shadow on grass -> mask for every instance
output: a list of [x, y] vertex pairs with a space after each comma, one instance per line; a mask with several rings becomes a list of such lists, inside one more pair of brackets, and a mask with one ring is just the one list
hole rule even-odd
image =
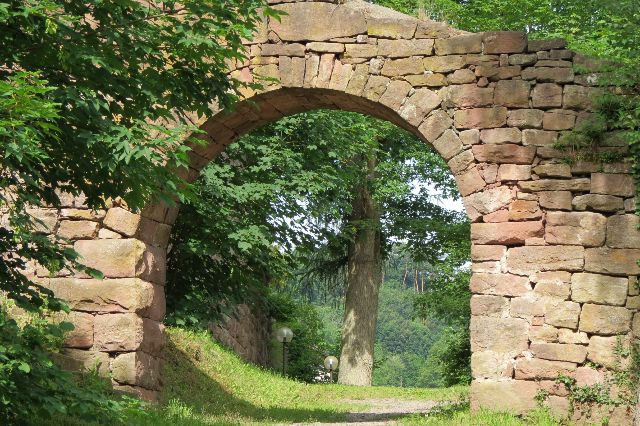
[[[329, 409], [320, 409], [273, 407], [262, 407], [240, 398], [228, 390], [225, 386], [203, 371], [192, 361], [192, 357], [199, 361], [197, 352], [191, 355], [187, 354], [168, 338], [165, 353], [165, 361], [164, 386], [161, 397], [161, 404], [165, 407], [180, 405], [183, 411], [202, 417], [203, 421], [195, 421], [187, 424], [213, 424], [203, 419], [210, 418], [215, 425], [215, 418], [231, 419], [235, 418], [244, 421], [267, 421], [287, 423], [298, 422], [345, 422], [346, 413], [338, 413]], [[256, 388], [255, 393], [274, 391]]]

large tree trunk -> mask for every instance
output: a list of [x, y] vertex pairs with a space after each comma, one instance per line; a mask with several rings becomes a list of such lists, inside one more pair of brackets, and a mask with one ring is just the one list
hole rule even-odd
[[382, 274], [380, 234], [380, 217], [378, 209], [371, 195], [368, 182], [372, 179], [376, 164], [375, 158], [371, 157], [367, 162], [368, 168], [368, 176], [356, 190], [354, 194], [350, 224], [355, 230], [348, 255], [347, 286], [345, 302], [345, 314], [343, 326], [341, 355], [338, 382], [344, 384], [364, 386], [371, 386], [374, 356], [378, 303], [378, 297]]

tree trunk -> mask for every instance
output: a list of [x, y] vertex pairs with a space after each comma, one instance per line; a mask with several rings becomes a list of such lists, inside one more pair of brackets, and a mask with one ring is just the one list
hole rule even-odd
[[371, 195], [368, 182], [373, 178], [376, 162], [374, 157], [367, 160], [368, 176], [356, 190], [352, 204], [352, 215], [349, 221], [355, 230], [348, 254], [347, 287], [345, 302], [345, 313], [342, 337], [342, 346], [338, 382], [344, 384], [364, 386], [371, 386], [374, 356], [378, 303], [378, 297], [382, 274], [380, 231], [380, 217], [378, 209]]

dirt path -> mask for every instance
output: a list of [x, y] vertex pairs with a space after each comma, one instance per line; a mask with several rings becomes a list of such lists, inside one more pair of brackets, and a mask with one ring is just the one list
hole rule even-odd
[[396, 419], [415, 413], [427, 413], [441, 403], [435, 401], [421, 400], [402, 400], [387, 398], [379, 399], [367, 399], [361, 400], [345, 399], [340, 402], [363, 406], [362, 410], [354, 411], [347, 414], [347, 421], [338, 423], [299, 423], [295, 425], [315, 425], [319, 426], [330, 425], [349, 425], [366, 426], [370, 425], [374, 426], [391, 425], [397, 424]]

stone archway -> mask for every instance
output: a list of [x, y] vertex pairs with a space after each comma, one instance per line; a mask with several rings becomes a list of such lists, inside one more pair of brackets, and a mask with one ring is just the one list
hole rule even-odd
[[[288, 14], [280, 21], [265, 22], [254, 40], [246, 43], [249, 60], [232, 66], [231, 75], [250, 82], [260, 77], [275, 77], [261, 93], [248, 92], [233, 112], [219, 111], [201, 122], [209, 144], [192, 151], [188, 179], [195, 179], [201, 169], [239, 135], [289, 114], [320, 108], [355, 111], [386, 119], [416, 134], [440, 153], [454, 174], [470, 220], [472, 244], [472, 406], [520, 412], [534, 408], [536, 392], [546, 389], [552, 409], [563, 412], [569, 407], [565, 392], [553, 381], [559, 374], [582, 375], [587, 360], [613, 368], [615, 340], [640, 336], [640, 297], [634, 284], [640, 270], [635, 261], [640, 257], [640, 235], [634, 209], [634, 187], [627, 163], [603, 165], [583, 162], [567, 165], [552, 145], [560, 133], [571, 129], [590, 114], [593, 89], [589, 76], [574, 74], [573, 66], [586, 61], [566, 48], [563, 40], [528, 41], [525, 34], [516, 32], [466, 33], [435, 22], [420, 20], [360, 1], [269, 1]], [[57, 295], [69, 302], [77, 328], [67, 341], [69, 362], [80, 365], [99, 360], [120, 387], [151, 397], [159, 387], [163, 337], [165, 250], [178, 209], [156, 204], [135, 215], [116, 203], [105, 212], [88, 212], [79, 199], [68, 199], [61, 212], [40, 211], [51, 231], [70, 239], [87, 264], [106, 273], [104, 282], [80, 276], [48, 278], [40, 274]], [[622, 150], [614, 141], [608, 149]]]

